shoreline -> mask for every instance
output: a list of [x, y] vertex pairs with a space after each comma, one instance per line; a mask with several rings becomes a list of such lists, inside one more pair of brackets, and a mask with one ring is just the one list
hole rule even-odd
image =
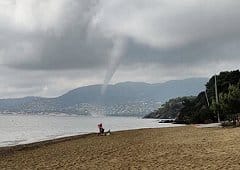
[[[88, 133], [80, 134], [58, 137], [50, 139], [42, 140], [28, 143], [22, 144], [13, 145], [7, 146], [1, 146], [0, 149], [0, 156], [3, 155], [11, 154], [17, 151], [28, 150], [29, 150], [53, 144], [57, 144], [57, 143], [75, 140], [79, 139], [84, 138], [90, 137], [97, 136], [98, 133], [96, 132], [92, 132]], [[155, 129], [170, 128], [175, 128], [191, 126], [196, 128], [200, 128], [199, 124], [194, 126], [190, 125], [185, 125], [179, 124], [179, 126], [166, 127], [148, 128], [142, 128], [134, 129], [122, 130], [112, 131], [111, 134], [118, 132], [136, 131], [139, 130]], [[212, 128], [220, 128], [216, 126], [214, 127], [209, 127]], [[204, 128], [208, 128], [206, 127], [201, 127]]]
[[176, 128], [172, 127], [166, 128], [147, 128], [135, 130], [127, 130], [114, 132], [108, 136], [99, 136], [95, 133], [67, 137], [29, 144], [17, 146], [1, 148], [0, 161], [0, 169], [200, 169], [240, 169], [240, 164], [239, 160], [240, 152], [240, 128], [200, 128], [192, 126], [185, 126]]
[[[0, 121], [1, 126], [0, 143], [0, 147], [4, 147], [13, 146], [31, 143], [65, 137], [85, 134], [98, 132], [97, 124], [103, 123], [106, 131], [111, 128], [111, 131], [127, 130], [131, 129], [148, 128], [166, 126], [164, 125], [160, 125], [155, 119], [147, 120], [134, 117], [99, 117], [79, 116], [75, 117], [69, 116], [65, 117], [51, 116], [32, 116], [34, 115], [12, 116], [4, 115]], [[174, 125], [165, 125], [168, 126], [176, 126]]]
[[45, 140], [29, 143], [16, 145], [10, 146], [6, 146], [0, 147], [0, 156], [5, 155], [12, 154], [17, 151], [28, 150], [29, 150], [45, 146], [53, 144], [55, 144], [63, 142], [75, 140], [77, 139], [89, 137], [95, 135], [93, 134], [97, 135], [97, 133], [90, 133], [86, 134], [74, 135], [70, 136], [62, 137], [51, 139]]
[[[0, 156], [5, 155], [12, 154], [17, 151], [29, 150], [45, 146], [59, 143], [64, 142], [70, 141], [87, 138], [90, 137], [96, 137], [94, 136], [102, 137], [97, 135], [99, 133], [95, 132], [89, 132], [91, 133], [73, 135], [61, 137], [50, 139], [33, 142], [24, 144], [21, 144], [9, 146], [4, 146], [0, 147]], [[123, 130], [113, 131], [112, 130], [111, 135], [115, 133], [122, 133], [130, 131], [134, 131], [152, 129], [156, 129], [169, 128], [173, 128], [184, 127], [182, 126], [172, 126], [174, 127], [169, 127], [151, 128], [145, 128], [133, 129]], [[106, 136], [101, 136], [104, 137]]]
[[[38, 140], [34, 140], [30, 142], [29, 143], [26, 139], [26, 144], [25, 142], [11, 145], [0, 146], [0, 153], [1, 155], [1, 151], [5, 149], [5, 148], [9, 148], [20, 147], [28, 147], [28, 145], [31, 145], [43, 143], [51, 143], [55, 141], [67, 140], [71, 140], [71, 138], [79, 138], [86, 135], [87, 136], [93, 134], [97, 134], [97, 131], [93, 132], [82, 132], [70, 134], [59, 135], [48, 138], [43, 138]], [[156, 128], [163, 128], [182, 127], [187, 125], [181, 124], [165, 123], [162, 125], [168, 125], [170, 126], [154, 127], [148, 127], [134, 128], [119, 130], [115, 130], [111, 131], [112, 133], [117, 132], [127, 131], [132, 130], [149, 129]]]

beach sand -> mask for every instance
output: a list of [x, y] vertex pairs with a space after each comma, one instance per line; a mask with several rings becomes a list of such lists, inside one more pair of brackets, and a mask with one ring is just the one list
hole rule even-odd
[[0, 169], [89, 169], [240, 169], [240, 128], [232, 128], [228, 129], [220, 128], [197, 128], [190, 125], [185, 127], [171, 128], [149, 129], [134, 130], [118, 132], [114, 132], [109, 136], [98, 136], [95, 134], [81, 136], [59, 140], [54, 140], [49, 142], [26, 145], [21, 147], [5, 148], [0, 149]]

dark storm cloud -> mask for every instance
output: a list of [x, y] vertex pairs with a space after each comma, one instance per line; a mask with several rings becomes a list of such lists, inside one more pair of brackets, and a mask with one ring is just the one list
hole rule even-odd
[[[67, 8], [63, 8], [63, 11], [58, 11], [59, 15], [56, 20], [53, 19], [52, 23], [45, 25], [46, 23], [47, 17], [51, 17], [51, 13], [45, 18], [41, 16], [43, 21], [39, 23], [35, 21], [38, 16], [31, 21], [28, 17], [22, 14], [26, 21], [18, 23], [13, 28], [2, 30], [5, 34], [1, 36], [2, 42], [0, 46], [3, 54], [2, 57], [3, 64], [12, 67], [20, 69], [53, 70], [58, 69], [82, 69], [100, 67], [106, 64], [108, 49], [111, 49], [111, 41], [106, 41], [104, 38], [89, 32], [89, 24], [92, 18], [95, 14], [94, 7], [95, 3], [86, 1], [63, 1]], [[32, 1], [31, 5], [36, 8], [40, 8], [37, 2]], [[26, 6], [29, 5], [26, 0], [21, 3], [26, 3]], [[13, 8], [17, 8], [17, 4], [13, 4]], [[23, 6], [23, 10], [28, 7]]]
[[[60, 1], [57, 12], [51, 14], [52, 6], [57, 5], [57, 1], [51, 1], [42, 3], [32, 0], [25, 0], [19, 3], [12, 4], [14, 10], [19, 16], [15, 17], [15, 23], [7, 23], [8, 27], [3, 24], [4, 33], [1, 37], [2, 41], [1, 45], [2, 53], [2, 61], [5, 65], [19, 69], [44, 70], [75, 69], [81, 69], [102, 68], [107, 66], [110, 51], [116, 38], [121, 37], [131, 40], [125, 54], [126, 56], [122, 62], [128, 64], [133, 64], [141, 62], [148, 63], [172, 64], [195, 63], [204, 62], [204, 58], [209, 61], [227, 59], [237, 59], [240, 35], [240, 23], [239, 21], [240, 13], [238, 9], [240, 2], [230, 0], [230, 1], [219, 0], [216, 7], [215, 1], [202, 1], [196, 0], [192, 1], [184, 0], [183, 2], [158, 0], [147, 4], [145, 0], [126, 2], [128, 1], [114, 1], [110, 2], [102, 1], [84, 1], [64, 0]], [[42, 12], [41, 10], [44, 5], [49, 6], [49, 14], [38, 17]], [[27, 17], [25, 10], [29, 9], [34, 10], [35, 9], [40, 12], [34, 12], [32, 17]], [[229, 56], [224, 56], [226, 52]]]
[[[155, 64], [159, 63], [159, 64], [167, 66], [188, 65], [192, 65], [192, 66], [210, 63], [214, 64], [214, 63], [230, 61], [239, 61], [240, 59], [239, 50], [240, 46], [240, 38], [237, 34], [233, 39], [219, 40], [220, 39], [212, 40], [195, 42], [188, 45], [183, 46], [175, 48], [170, 48], [164, 49], [158, 48], [154, 48], [141, 44], [132, 43], [128, 43], [128, 54], [123, 61], [125, 65], [130, 65], [133, 63], [144, 63]], [[237, 36], [239, 39], [236, 39]]]
[[[113, 82], [126, 80], [139, 81], [149, 81], [153, 82], [193, 76], [208, 76], [221, 70], [239, 68], [240, 54], [240, 2], [235, 0], [154, 0], [150, 1], [144, 0], [116, 0], [112, 1], [96, 0], [51, 0], [47, 1], [29, 0], [5, 0], [0, 2], [0, 61], [2, 74], [1, 78], [3, 82], [0, 86], [9, 88], [9, 96], [31, 94], [41, 95], [56, 94], [78, 85], [97, 83], [102, 83], [109, 63], [115, 63], [111, 60], [110, 55], [115, 43], [120, 39], [124, 39], [125, 46], [120, 66], [117, 72], [118, 77], [113, 78]], [[17, 71], [22, 79], [17, 79]], [[8, 96], [5, 92], [0, 92], [4, 96]], [[62, 82], [57, 85], [53, 82]], [[16, 92], [19, 87], [19, 93]]]

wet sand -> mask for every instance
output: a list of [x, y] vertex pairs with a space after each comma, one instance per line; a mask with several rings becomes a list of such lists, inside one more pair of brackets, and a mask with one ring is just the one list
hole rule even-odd
[[95, 134], [72, 137], [27, 145], [0, 149], [0, 169], [89, 169], [240, 169], [240, 128], [227, 129], [219, 128], [198, 128], [191, 126], [186, 127], [151, 129], [134, 130], [118, 132], [113, 133], [109, 136], [98, 136]]

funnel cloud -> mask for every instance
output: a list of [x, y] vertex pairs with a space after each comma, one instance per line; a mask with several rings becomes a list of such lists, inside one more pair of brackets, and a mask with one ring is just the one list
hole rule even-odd
[[110, 60], [109, 64], [105, 77], [102, 89], [101, 90], [101, 94], [103, 95], [106, 91], [108, 83], [109, 83], [117, 69], [120, 64], [121, 60], [124, 55], [126, 43], [124, 39], [122, 38], [118, 38], [120, 39], [115, 40], [113, 44], [113, 48], [110, 55]]
[[46, 0], [42, 1], [36, 0], [0, 0], [0, 7], [0, 94], [0, 98], [31, 96], [56, 97], [76, 87], [104, 83], [102, 94], [106, 91], [107, 85], [110, 81], [114, 84], [120, 82], [129, 81], [153, 83], [160, 83], [165, 81], [195, 77], [208, 77], [221, 71], [239, 69], [240, 57], [240, 1], [236, 0], [151, 0], [113, 0]]

